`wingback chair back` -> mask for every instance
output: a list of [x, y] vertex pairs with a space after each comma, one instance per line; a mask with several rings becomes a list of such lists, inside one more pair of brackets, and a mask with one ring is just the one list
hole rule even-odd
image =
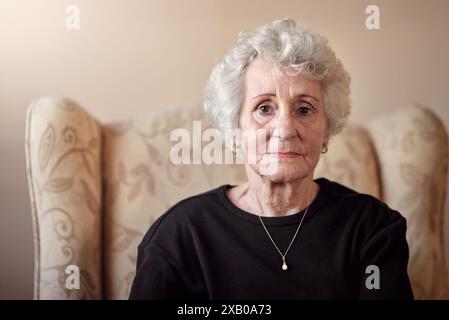
[[[34, 299], [127, 299], [135, 271], [137, 246], [152, 222], [172, 205], [183, 198], [227, 183], [237, 184], [245, 180], [243, 165], [175, 165], [169, 160], [170, 150], [174, 143], [170, 142], [170, 133], [177, 128], [185, 128], [192, 132], [192, 120], [202, 120], [203, 130], [208, 126], [200, 107], [169, 111], [137, 121], [125, 121], [117, 123], [101, 123], [73, 100], [57, 97], [43, 97], [34, 101], [28, 109], [26, 123], [26, 157], [34, 235]], [[449, 285], [443, 247], [443, 220], [448, 168], [448, 139], [446, 130], [439, 118], [424, 106], [395, 109], [362, 125], [349, 124], [342, 133], [331, 140], [328, 153], [322, 155], [315, 173], [315, 178], [322, 176], [341, 183], [359, 192], [370, 194], [382, 200], [406, 217], [408, 226], [407, 235], [410, 250], [409, 273], [415, 296], [419, 299], [444, 299], [449, 297]], [[79, 271], [79, 288], [68, 285], [69, 277]]]

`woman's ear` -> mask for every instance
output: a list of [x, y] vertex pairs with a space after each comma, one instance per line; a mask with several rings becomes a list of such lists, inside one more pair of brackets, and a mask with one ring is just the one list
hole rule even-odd
[[233, 133], [231, 145], [234, 148], [238, 150], [239, 149], [242, 147], [242, 130], [239, 128], [235, 128]]
[[326, 136], [323, 142], [323, 145], [326, 146], [328, 145], [329, 141], [329, 136]]
[[225, 147], [229, 148], [233, 152], [241, 147], [241, 138], [240, 140], [241, 133], [240, 135], [241, 130], [237, 128], [232, 128], [234, 129], [226, 129], [225, 132], [224, 137]]
[[322, 148], [327, 147], [329, 143], [330, 139], [330, 135], [327, 128], [326, 127], [326, 131], [322, 142]]

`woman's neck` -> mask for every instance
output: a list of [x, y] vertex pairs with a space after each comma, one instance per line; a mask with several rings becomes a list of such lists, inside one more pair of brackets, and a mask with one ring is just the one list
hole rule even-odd
[[314, 182], [312, 176], [302, 179], [289, 182], [274, 182], [265, 177], [258, 175], [248, 175], [248, 182], [243, 184], [236, 188], [235, 193], [230, 197], [236, 205], [247, 211], [258, 215], [275, 217], [288, 215], [296, 213], [308, 207], [318, 194], [320, 187], [316, 182]]

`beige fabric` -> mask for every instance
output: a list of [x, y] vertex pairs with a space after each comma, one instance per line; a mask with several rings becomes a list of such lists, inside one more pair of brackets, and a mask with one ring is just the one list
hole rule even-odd
[[105, 230], [106, 298], [123, 299], [128, 297], [131, 284], [134, 277], [137, 247], [143, 236], [153, 221], [175, 203], [184, 198], [210, 189], [216, 186], [227, 183], [234, 184], [241, 182], [245, 176], [243, 166], [220, 165], [216, 166], [196, 165], [174, 165], [169, 161], [170, 147], [175, 144], [170, 142], [170, 132], [176, 128], [188, 128], [191, 133], [192, 120], [202, 120], [200, 109], [192, 110], [187, 109], [169, 113], [147, 121], [121, 123], [104, 127], [103, 175], [105, 182]]
[[351, 124], [344, 128], [342, 132], [330, 141], [327, 153], [323, 154], [315, 170], [315, 177], [325, 177], [331, 180], [337, 181], [342, 184], [359, 192], [372, 195], [380, 199], [381, 197], [380, 192], [379, 173], [375, 151], [371, 140], [366, 130], [355, 125]]
[[[32, 103], [27, 113], [26, 142], [27, 167], [34, 227], [35, 257], [34, 298], [39, 299], [101, 299], [101, 280], [100, 219], [101, 175], [100, 168], [101, 130], [96, 121], [74, 102], [63, 99], [44, 97]], [[73, 264], [80, 268], [80, 290], [70, 290], [66, 289], [66, 267]]]
[[404, 108], [376, 118], [367, 125], [376, 146], [381, 170], [381, 180], [384, 198], [385, 202], [400, 212], [406, 217], [408, 226], [407, 235], [410, 251], [409, 273], [413, 286], [415, 297], [419, 299], [449, 299], [449, 284], [444, 254], [443, 229], [444, 206], [446, 194], [446, 185], [448, 170], [448, 138], [443, 123], [429, 110], [419, 105], [412, 108]]
[[[103, 196], [102, 223], [104, 238], [102, 253], [104, 258], [103, 269], [104, 278], [101, 298], [126, 299], [134, 276], [137, 246], [153, 221], [177, 201], [226, 183], [237, 184], [245, 180], [244, 168], [240, 165], [187, 165], [173, 166], [169, 160], [169, 152], [173, 144], [169, 139], [171, 131], [176, 128], [187, 128], [191, 133], [193, 120], [202, 120], [203, 130], [206, 122], [200, 108], [185, 108], [145, 120], [102, 125], [101, 139], [102, 143], [101, 165], [95, 166], [95, 177], [102, 176], [102, 188], [96, 186], [98, 181], [89, 180], [90, 191], [98, 201], [101, 191]], [[393, 178], [397, 162], [411, 164], [425, 168], [428, 162], [424, 161], [416, 150], [421, 148], [417, 139], [435, 131], [438, 136], [445, 137], [444, 127], [432, 117], [420, 117], [414, 109], [406, 108], [395, 116], [379, 117], [369, 128], [350, 125], [331, 141], [328, 153], [322, 156], [314, 177], [326, 176], [360, 192], [367, 193], [386, 201], [391, 207], [397, 209], [407, 217], [409, 226], [408, 236], [411, 249], [410, 271], [415, 293], [420, 298], [435, 298], [443, 296], [442, 290], [447, 287], [445, 278], [442, 239], [442, 220], [447, 162], [447, 142], [444, 138], [426, 145], [427, 155], [431, 154], [436, 166], [442, 167], [431, 185], [420, 191], [427, 196], [413, 198], [416, 189], [406, 187], [410, 182]], [[84, 147], [91, 137], [99, 135], [97, 123], [71, 101], [45, 98], [31, 106], [29, 124], [36, 137], [41, 136], [49, 122], [61, 129], [67, 125], [68, 119], [58, 116], [64, 109], [65, 114], [75, 111], [78, 116], [89, 120], [69, 122], [79, 135], [83, 135]], [[35, 204], [46, 201], [42, 193], [36, 195], [34, 183], [30, 183], [35, 218], [35, 241], [40, 244], [41, 250], [36, 252], [36, 271], [40, 270], [40, 265], [51, 265], [50, 261], [56, 261], [63, 266], [64, 256], [51, 248], [60, 242], [55, 231], [53, 237], [43, 237], [52, 228], [39, 228], [43, 218]], [[62, 282], [53, 281], [53, 288], [43, 285], [37, 271], [35, 285], [41, 293], [37, 298], [51, 297], [62, 298], [100, 297], [96, 295], [79, 295], [69, 294], [62, 289]], [[70, 243], [78, 249], [77, 254], [82, 257], [87, 252], [100, 255], [95, 245], [100, 233], [98, 228], [96, 234], [85, 232], [86, 238], [74, 237]], [[70, 215], [74, 230], [92, 230], [93, 225], [89, 215], [78, 212]], [[406, 148], [417, 148], [414, 152], [397, 153], [397, 145], [383, 143], [392, 139], [399, 139], [408, 129], [415, 133], [405, 141]], [[33, 138], [28, 143], [28, 157], [31, 164], [39, 162], [38, 142]], [[397, 201], [399, 194], [396, 190], [407, 190], [415, 204], [412, 208]], [[74, 179], [87, 181], [86, 171], [81, 163], [72, 158], [72, 168], [81, 168]], [[99, 259], [97, 265], [85, 264], [92, 278], [100, 279]], [[42, 174], [36, 169], [28, 173], [30, 182], [41, 179]], [[77, 207], [70, 203], [62, 207], [65, 211], [76, 212]], [[397, 116], [409, 125], [403, 123], [391, 131], [391, 123], [399, 123]], [[65, 190], [74, 197], [81, 192], [75, 188]], [[37, 108], [35, 104], [59, 106], [48, 108]], [[58, 207], [61, 200], [57, 198], [53, 205]], [[428, 207], [433, 200], [437, 205], [432, 208]], [[429, 270], [428, 259], [433, 261]], [[424, 222], [428, 222], [425, 228], [420, 225]], [[438, 285], [434, 279], [441, 279]], [[52, 207], [49, 199], [47, 206]]]

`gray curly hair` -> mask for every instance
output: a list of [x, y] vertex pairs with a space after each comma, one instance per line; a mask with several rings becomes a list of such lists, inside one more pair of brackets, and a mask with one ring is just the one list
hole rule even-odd
[[330, 137], [340, 132], [345, 125], [351, 109], [350, 92], [350, 76], [345, 70], [343, 65], [328, 44], [327, 39], [313, 31], [304, 24], [297, 25], [292, 19], [275, 20], [271, 25], [259, 27], [255, 32], [240, 33], [235, 45], [220, 62], [216, 64], [212, 71], [204, 92], [204, 100], [203, 107], [215, 127], [222, 131], [236, 128], [244, 95], [244, 75], [250, 63], [257, 57], [267, 58], [277, 63], [277, 69], [295, 69], [299, 73], [307, 77], [319, 80], [322, 86], [324, 95], [325, 114], [327, 125], [327, 132]]

